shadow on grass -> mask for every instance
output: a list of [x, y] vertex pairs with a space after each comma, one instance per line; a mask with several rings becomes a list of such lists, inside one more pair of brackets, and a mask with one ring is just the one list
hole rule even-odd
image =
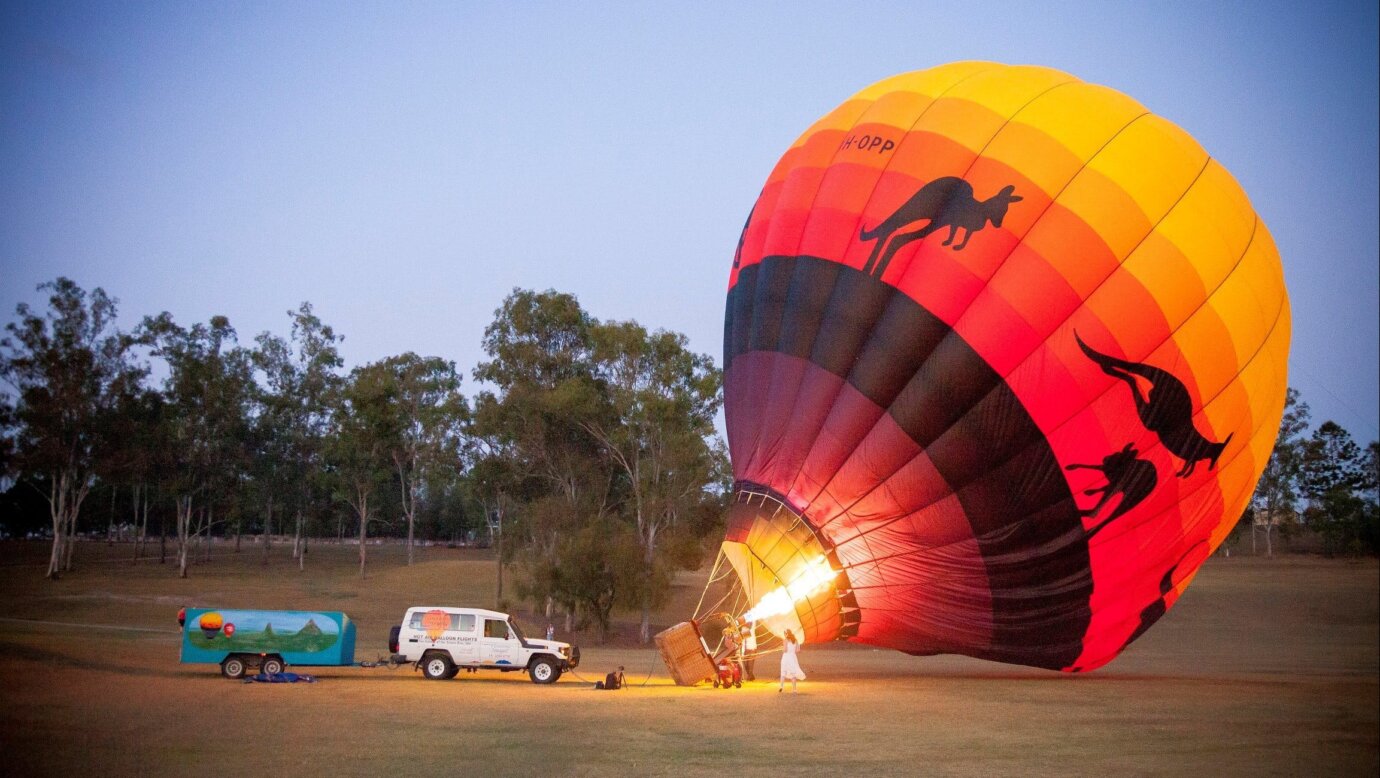
[[112, 662], [104, 659], [99, 655], [80, 658], [32, 646], [6, 641], [0, 641], [0, 659], [15, 659], [26, 660], [44, 664], [88, 670], [107, 672], [123, 675], [139, 677], [178, 678], [192, 677], [199, 674], [186, 669], [173, 670], [149, 666], [134, 666]]

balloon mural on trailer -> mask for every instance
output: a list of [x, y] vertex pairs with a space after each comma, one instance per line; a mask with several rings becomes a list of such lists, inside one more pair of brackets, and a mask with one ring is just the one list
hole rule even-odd
[[845, 639], [918, 654], [951, 653], [1067, 671], [1090, 670], [1111, 660], [1169, 609], [1242, 513], [1273, 446], [1284, 403], [1290, 320], [1279, 257], [1268, 232], [1235, 180], [1184, 131], [1116, 91], [1046, 68], [966, 61], [894, 77], [862, 90], [820, 120], [792, 145], [772, 171], [743, 228], [730, 275], [725, 327], [725, 408], [736, 489], [723, 548], [762, 624], [779, 635], [789, 628], [809, 641]]

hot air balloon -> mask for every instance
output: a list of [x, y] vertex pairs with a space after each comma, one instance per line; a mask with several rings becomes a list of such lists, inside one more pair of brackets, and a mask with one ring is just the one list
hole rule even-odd
[[809, 642], [843, 639], [923, 655], [950, 653], [1071, 672], [1094, 669], [1113, 659], [1171, 607], [1244, 510], [1275, 441], [1285, 399], [1290, 316], [1277, 249], [1237, 182], [1184, 131], [1119, 92], [1041, 67], [962, 62], [893, 77], [860, 91], [813, 125], [782, 155], [750, 212], [733, 259], [725, 317], [725, 409], [736, 490], [721, 551], [736, 573], [754, 618], [780, 636], [788, 627]]
[[207, 640], [211, 640], [221, 631], [223, 624], [223, 618], [218, 612], [209, 612], [201, 615], [198, 621], [198, 626], [202, 631]]
[[232, 638], [234, 634], [236, 629], [234, 623], [226, 623], [223, 628], [224, 635], [228, 638]]
[[450, 613], [439, 609], [434, 609], [423, 613], [421, 624], [428, 638], [434, 643], [440, 638], [445, 631], [452, 628], [452, 617]]

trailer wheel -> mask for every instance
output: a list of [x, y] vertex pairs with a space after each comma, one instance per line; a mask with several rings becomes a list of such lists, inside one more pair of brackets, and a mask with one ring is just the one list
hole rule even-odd
[[529, 676], [534, 683], [543, 684], [550, 684], [556, 682], [561, 675], [561, 671], [551, 659], [547, 658], [541, 658], [534, 661], [529, 668]]
[[224, 677], [237, 680], [244, 677], [246, 669], [246, 664], [243, 658], [238, 655], [233, 654], [226, 657], [221, 664], [222, 673]]
[[456, 667], [448, 656], [443, 653], [434, 653], [423, 659], [422, 666], [424, 677], [430, 680], [444, 680], [453, 678], [456, 673]]
[[262, 673], [270, 675], [278, 674], [284, 671], [285, 665], [282, 659], [276, 656], [270, 656], [264, 658], [261, 663], [260, 669]]

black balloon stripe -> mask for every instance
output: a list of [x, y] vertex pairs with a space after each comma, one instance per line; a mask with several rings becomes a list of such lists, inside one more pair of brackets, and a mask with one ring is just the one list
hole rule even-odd
[[[992, 595], [994, 633], [991, 658], [1007, 660], [1023, 651], [1041, 651], [1014, 661], [1048, 667], [1066, 667], [1076, 661], [1090, 616], [1091, 575], [1081, 519], [1052, 450], [1023, 406], [992, 368], [941, 320], [895, 288], [852, 268], [822, 258], [773, 256], [741, 269], [727, 304], [725, 370], [731, 372], [735, 357], [752, 352], [778, 353], [804, 359], [840, 378], [893, 417], [898, 426], [924, 450], [946, 482], [954, 486], [983, 558]], [[759, 304], [768, 305], [769, 311], [752, 310]]]

